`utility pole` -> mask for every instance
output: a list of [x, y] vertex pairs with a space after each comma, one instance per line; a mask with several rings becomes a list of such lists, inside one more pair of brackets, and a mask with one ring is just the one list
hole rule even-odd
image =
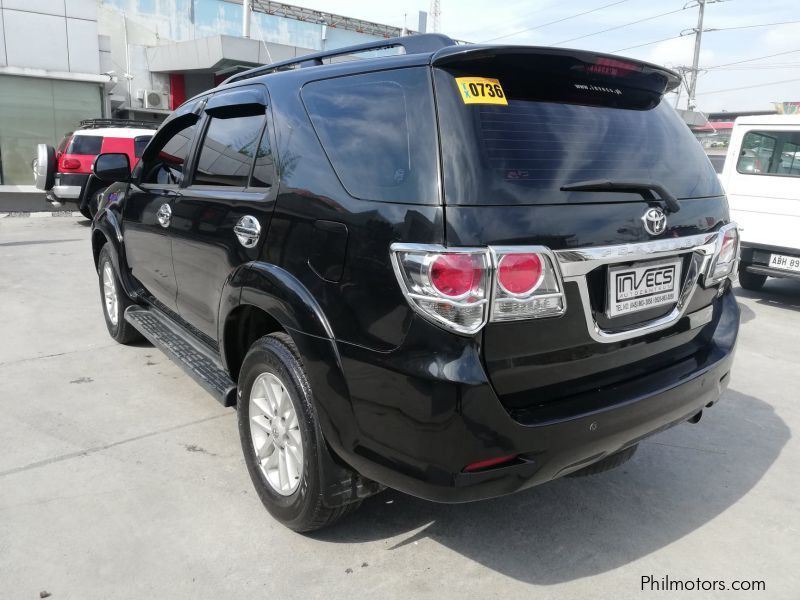
[[687, 107], [690, 111], [695, 109], [695, 98], [696, 86], [699, 73], [699, 60], [703, 28], [704, 12], [706, 0], [696, 0], [698, 5], [699, 13], [697, 26], [695, 30], [695, 38], [693, 60], [691, 71], [691, 79], [688, 86], [688, 96]]
[[440, 32], [440, 27], [441, 9], [440, 0], [431, 0], [430, 5], [431, 27], [431, 32]]
[[242, 34], [242, 37], [247, 38], [251, 38], [251, 26], [252, 0], [243, 0], [242, 4], [243, 6]]

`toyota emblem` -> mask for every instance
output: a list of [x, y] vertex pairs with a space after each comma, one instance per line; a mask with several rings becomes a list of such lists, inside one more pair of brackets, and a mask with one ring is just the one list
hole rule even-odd
[[649, 208], [645, 213], [642, 218], [645, 230], [652, 236], [656, 236], [662, 234], [666, 228], [667, 221], [665, 213], [659, 208]]

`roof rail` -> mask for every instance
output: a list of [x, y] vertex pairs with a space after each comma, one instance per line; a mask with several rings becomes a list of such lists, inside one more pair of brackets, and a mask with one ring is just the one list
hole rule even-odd
[[289, 60], [272, 63], [254, 68], [232, 76], [223, 81], [221, 85], [254, 77], [260, 75], [310, 66], [318, 66], [323, 64], [323, 59], [339, 56], [397, 47], [402, 47], [407, 54], [431, 53], [445, 47], [456, 45], [456, 42], [447, 36], [440, 34], [432, 33], [430, 34], [419, 34], [379, 40], [362, 44], [338, 48], [327, 51], [299, 56]]
[[123, 127], [140, 128], [157, 129], [160, 125], [160, 123], [153, 121], [125, 119], [113, 118], [97, 118], [93, 119], [85, 119], [80, 121], [80, 129], [92, 129], [108, 127]]

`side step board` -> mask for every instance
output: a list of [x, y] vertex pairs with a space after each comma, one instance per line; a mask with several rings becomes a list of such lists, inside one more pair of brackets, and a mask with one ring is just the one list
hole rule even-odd
[[141, 333], [146, 339], [163, 352], [197, 382], [225, 406], [232, 406], [236, 404], [237, 387], [224, 370], [210, 348], [204, 348], [205, 344], [184, 330], [167, 316], [156, 309], [139, 306], [130, 306], [124, 313], [125, 320]]

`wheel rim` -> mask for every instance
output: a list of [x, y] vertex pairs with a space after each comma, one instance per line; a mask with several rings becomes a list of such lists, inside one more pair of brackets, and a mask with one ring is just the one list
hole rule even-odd
[[118, 321], [118, 297], [113, 272], [110, 263], [106, 262], [103, 268], [103, 281], [104, 301], [106, 313], [112, 325], [116, 326]]
[[282, 381], [272, 373], [263, 373], [257, 377], [252, 387], [249, 400], [249, 412], [251, 437], [257, 463], [268, 484], [280, 495], [287, 496], [295, 492], [301, 483], [303, 471], [303, 446], [298, 417], [288, 391]]

